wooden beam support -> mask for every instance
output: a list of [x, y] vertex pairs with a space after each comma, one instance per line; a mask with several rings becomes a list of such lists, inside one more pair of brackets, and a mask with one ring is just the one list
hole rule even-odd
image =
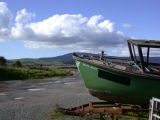
[[141, 65], [142, 70], [145, 71], [145, 67], [144, 62], [142, 50], [140, 46], [137, 46], [138, 48], [139, 57]]
[[137, 65], [137, 60], [135, 50], [133, 43], [132, 45], [134, 56], [134, 60]]
[[128, 40], [128, 46], [130, 54], [131, 60], [134, 61], [134, 59], [132, 51], [131, 45]]
[[146, 63], [148, 67], [149, 57], [150, 47], [147, 47], [147, 58]]

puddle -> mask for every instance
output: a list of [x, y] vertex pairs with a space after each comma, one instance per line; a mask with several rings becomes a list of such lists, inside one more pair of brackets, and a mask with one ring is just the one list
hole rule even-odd
[[74, 82], [64, 82], [65, 85], [72, 84], [74, 84]]
[[76, 82], [68, 82], [58, 81], [53, 82], [59, 84], [57, 83], [61, 83], [66, 85], [70, 84], [74, 84]]
[[30, 91], [37, 91], [44, 90], [44, 88], [39, 88], [41, 89], [35, 88], [33, 89], [27, 89]]
[[60, 80], [53, 82], [55, 83], [62, 83], [62, 81], [58, 81]]
[[0, 96], [4, 96], [9, 94], [6, 92], [2, 92], [1, 91]]
[[20, 100], [25, 98], [23, 97], [22, 97], [13, 98], [16, 100]]
[[44, 85], [54, 83], [52, 82], [47, 82], [43, 83], [37, 83], [40, 85]]

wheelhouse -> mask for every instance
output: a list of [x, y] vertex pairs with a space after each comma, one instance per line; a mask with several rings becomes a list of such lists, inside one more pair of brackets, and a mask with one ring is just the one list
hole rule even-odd
[[[151, 56], [150, 58], [150, 52], [151, 48], [155, 48], [158, 49], [156, 54], [157, 54], [160, 47], [160, 41], [150, 40], [135, 40], [129, 39], [131, 40], [127, 40], [128, 44], [129, 52], [130, 52], [130, 56], [131, 60], [135, 62], [136, 64], [140, 66], [143, 71], [143, 72], [147, 73], [156, 74], [160, 75], [160, 63], [155, 62], [155, 63], [151, 61], [150, 60]], [[146, 51], [142, 51], [142, 49], [143, 49], [146, 48]], [[137, 47], [137, 51], [136, 50], [135, 47]], [[139, 54], [137, 56], [136, 52]], [[146, 52], [146, 55], [143, 54]]]

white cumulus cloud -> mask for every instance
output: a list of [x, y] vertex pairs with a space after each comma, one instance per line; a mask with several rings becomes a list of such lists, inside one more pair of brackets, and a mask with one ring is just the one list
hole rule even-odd
[[32, 19], [32, 17], [35, 17], [35, 14], [33, 13], [29, 13], [25, 10], [27, 9], [23, 9], [19, 11], [18, 11], [15, 19], [16, 23], [25, 23]]
[[8, 8], [7, 9], [7, 4], [3, 2], [0, 2], [0, 41], [4, 41], [2, 40], [6, 39], [6, 37], [10, 32], [10, 26], [12, 18], [12, 14]]
[[12, 36], [17, 39], [25, 41], [27, 47], [35, 49], [47, 48], [52, 49], [73, 49], [81, 51], [93, 51], [97, 50], [98, 51], [102, 49], [106, 49], [108, 47], [113, 46], [111, 47], [116, 46], [120, 44], [124, 44], [124, 43], [127, 38], [123, 32], [119, 31], [114, 31], [114, 23], [109, 20], [103, 20], [103, 18], [101, 15], [97, 15], [93, 16], [90, 18], [84, 17], [80, 14], [75, 14], [73, 15], [69, 14], [66, 14], [62, 15], [54, 15], [51, 17], [42, 21], [34, 23], [24, 24], [26, 25], [19, 24], [12, 28]]
[[[54, 15], [48, 18], [38, 22], [31, 22], [31, 19], [36, 16], [35, 15], [34, 13], [30, 13], [25, 9], [18, 11], [16, 16], [15, 17], [15, 23], [13, 23], [11, 27], [10, 24], [12, 18], [12, 14], [7, 7], [6, 3], [1, 3], [0, 12], [0, 16], [4, 16], [1, 18], [3, 18], [0, 22], [0, 38], [2, 35], [2, 30], [5, 29], [10, 32], [3, 40], [16, 40], [23, 41], [25, 46], [26, 47], [32, 49], [68, 49], [78, 51], [93, 52], [97, 52], [101, 50], [105, 50], [111, 48], [122, 48], [125, 46], [126, 40], [129, 38], [121, 31], [116, 31], [114, 28], [115, 23], [109, 20], [110, 19], [106, 19], [101, 15], [95, 15], [89, 18], [84, 16], [80, 14], [70, 14]], [[112, 49], [110, 49], [110, 52], [112, 52]], [[114, 54], [115, 50], [113, 50]]]

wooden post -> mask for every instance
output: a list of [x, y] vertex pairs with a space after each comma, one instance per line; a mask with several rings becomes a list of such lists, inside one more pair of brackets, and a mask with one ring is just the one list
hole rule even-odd
[[140, 46], [137, 46], [138, 48], [139, 57], [141, 65], [142, 70], [145, 71], [144, 61], [143, 56], [142, 50]]
[[136, 55], [133, 43], [132, 45], [134, 56], [134, 60], [136, 64], [137, 62]]
[[131, 60], [134, 61], [134, 59], [132, 51], [131, 45], [128, 41], [128, 46], [130, 54]]
[[149, 59], [149, 55], [150, 47], [147, 47], [147, 56], [146, 65], [148, 66]]
[[101, 60], [103, 60], [104, 56], [104, 51], [101, 51], [100, 61]]

